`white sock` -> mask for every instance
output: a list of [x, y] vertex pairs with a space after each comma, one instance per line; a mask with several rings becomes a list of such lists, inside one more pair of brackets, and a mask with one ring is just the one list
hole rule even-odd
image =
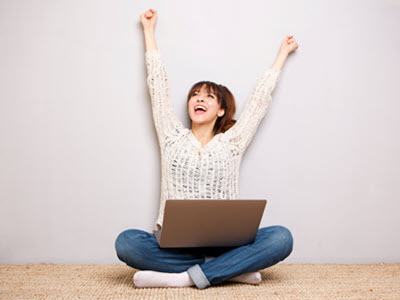
[[[195, 285], [187, 271], [179, 273], [172, 273], [160, 272], [148, 270], [138, 271], [134, 274], [133, 281], [136, 287], [187, 287]], [[228, 279], [228, 281], [232, 281], [244, 283], [254, 284], [258, 284], [261, 280], [261, 274], [258, 272], [250, 272]]]
[[253, 284], [257, 284], [261, 282], [262, 280], [261, 273], [259, 272], [248, 272], [250, 273], [245, 273], [232, 278], [228, 279], [228, 281], [233, 281], [237, 282]]
[[136, 287], [186, 287], [195, 285], [188, 273], [186, 271], [179, 273], [172, 273], [160, 272], [148, 270], [139, 271], [134, 274], [133, 280]]

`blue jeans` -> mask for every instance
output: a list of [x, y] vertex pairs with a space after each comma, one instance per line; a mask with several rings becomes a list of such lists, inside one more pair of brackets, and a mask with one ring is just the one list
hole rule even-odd
[[128, 229], [120, 233], [115, 242], [115, 247], [118, 258], [127, 265], [133, 268], [141, 270], [150, 270], [171, 273], [180, 273], [186, 270], [198, 289], [203, 289], [209, 286], [218, 284], [229, 279], [245, 273], [257, 271], [274, 265], [288, 257], [293, 248], [293, 238], [291, 232], [284, 226], [276, 225], [267, 227], [259, 228], [254, 242], [247, 245], [232, 247], [205, 247], [183, 248], [160, 248], [154, 234], [138, 229]]

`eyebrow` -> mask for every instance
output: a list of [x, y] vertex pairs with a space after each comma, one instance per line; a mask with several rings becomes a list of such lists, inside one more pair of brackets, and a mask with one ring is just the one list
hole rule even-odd
[[[210, 91], [210, 92], [207, 93], [215, 95], [215, 93], [214, 93]], [[201, 91], [199, 90], [195, 91], [193, 92], [195, 93]]]

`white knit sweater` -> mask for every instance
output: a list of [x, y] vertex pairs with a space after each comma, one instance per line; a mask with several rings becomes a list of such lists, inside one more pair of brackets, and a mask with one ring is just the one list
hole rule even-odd
[[148, 74], [147, 81], [151, 98], [153, 115], [161, 152], [162, 173], [161, 178], [161, 195], [159, 213], [154, 229], [161, 229], [163, 220], [165, 203], [166, 199], [239, 199], [238, 183], [240, 163], [243, 155], [254, 135], [262, 119], [266, 113], [271, 100], [271, 94], [278, 80], [281, 70], [270, 68], [266, 70], [259, 80], [236, 123], [226, 132], [215, 135], [212, 140], [203, 147], [191, 131], [183, 126], [174, 114], [169, 95], [168, 81], [164, 63], [159, 50], [147, 50], [145, 55]]

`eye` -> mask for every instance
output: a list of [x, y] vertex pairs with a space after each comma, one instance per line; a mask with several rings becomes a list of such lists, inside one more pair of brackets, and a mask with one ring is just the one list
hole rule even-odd
[[213, 98], [215, 97], [211, 94], [208, 95], [211, 96]]

